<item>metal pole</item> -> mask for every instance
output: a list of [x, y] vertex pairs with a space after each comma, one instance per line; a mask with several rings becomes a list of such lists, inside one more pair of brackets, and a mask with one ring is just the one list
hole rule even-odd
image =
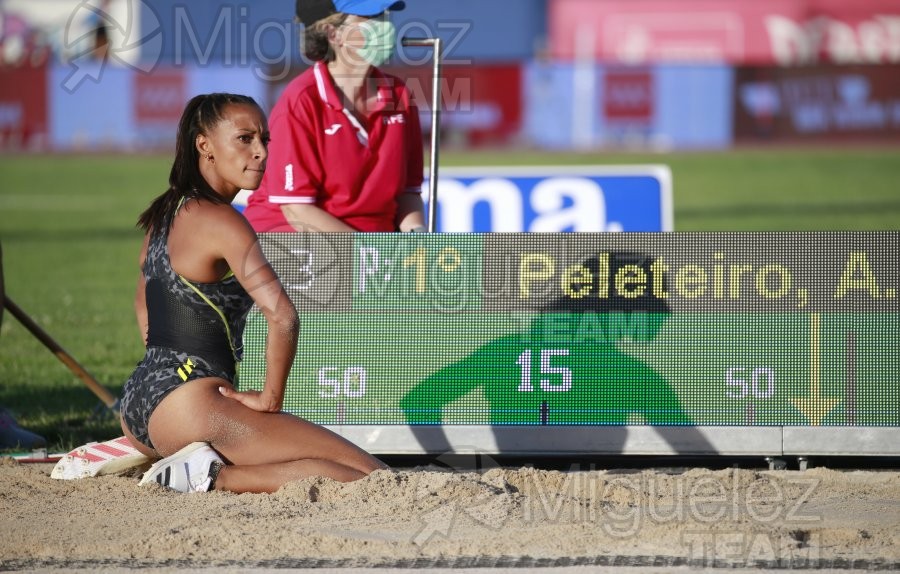
[[0, 323], [2, 323], [3, 309], [8, 309], [13, 316], [42, 343], [82, 381], [106, 406], [117, 414], [119, 409], [118, 399], [102, 386], [69, 354], [9, 298], [5, 296], [2, 263], [2, 248], [0, 248]]
[[109, 409], [118, 415], [119, 407], [119, 401], [89, 373], [46, 332], [38, 325], [7, 296], [4, 301], [4, 305], [19, 322], [46, 347], [102, 401]]
[[400, 41], [404, 47], [433, 47], [433, 71], [431, 113], [431, 126], [428, 204], [428, 223], [427, 227], [429, 232], [434, 232], [436, 223], [438, 173], [439, 155], [440, 116], [441, 98], [441, 74], [442, 42], [441, 38], [404, 38]]

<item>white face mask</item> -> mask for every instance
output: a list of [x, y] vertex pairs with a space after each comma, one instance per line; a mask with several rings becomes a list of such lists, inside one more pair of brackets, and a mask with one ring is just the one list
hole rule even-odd
[[366, 62], [373, 66], [378, 67], [389, 61], [394, 52], [396, 41], [396, 28], [390, 20], [384, 19], [371, 19], [359, 24], [359, 28], [364, 35], [364, 45], [360, 48], [356, 48], [357, 54]]

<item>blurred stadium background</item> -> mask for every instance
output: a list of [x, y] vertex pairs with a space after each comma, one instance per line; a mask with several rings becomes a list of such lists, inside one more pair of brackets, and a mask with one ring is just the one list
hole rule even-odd
[[[662, 150], [726, 149], [738, 144], [900, 139], [900, 6], [893, 0], [517, 0], [508, 3], [498, 0], [413, 0], [393, 17], [402, 36], [440, 36], [445, 41], [444, 142], [450, 146], [516, 145], [549, 150], [618, 148]], [[269, 108], [285, 83], [305, 65], [298, 51], [292, 1], [238, 2], [211, 0], [3, 0], [0, 4], [0, 135], [3, 148], [36, 151], [167, 150], [183, 103], [193, 94], [217, 89], [251, 94]], [[393, 65], [409, 79], [427, 115], [429, 54], [421, 49], [404, 49]]]
[[[675, 178], [675, 230], [900, 229], [900, 2], [887, 0], [408, 0], [407, 9], [392, 16], [402, 36], [440, 36], [444, 41], [442, 166], [666, 164]], [[6, 291], [107, 387], [117, 392], [141, 353], [130, 305], [140, 238], [133, 224], [138, 213], [166, 184], [177, 121], [186, 100], [199, 92], [230, 91], [252, 95], [268, 110], [288, 81], [310, 63], [301, 60], [291, 1], [147, 0], [0, 0], [0, 235]], [[0, 332], [0, 402], [60, 448], [119, 435], [116, 423], [91, 414], [97, 400], [8, 314]], [[410, 48], [398, 52], [391, 70], [408, 79], [428, 127], [431, 52]]]

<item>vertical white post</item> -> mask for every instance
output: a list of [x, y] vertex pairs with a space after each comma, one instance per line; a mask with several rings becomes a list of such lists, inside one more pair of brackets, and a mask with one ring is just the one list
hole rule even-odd
[[595, 35], [593, 27], [589, 25], [581, 25], [577, 28], [574, 40], [575, 44], [573, 75], [572, 137], [573, 147], [577, 149], [591, 149], [595, 146], [594, 134], [596, 107], [599, 103], [596, 96], [595, 43]]

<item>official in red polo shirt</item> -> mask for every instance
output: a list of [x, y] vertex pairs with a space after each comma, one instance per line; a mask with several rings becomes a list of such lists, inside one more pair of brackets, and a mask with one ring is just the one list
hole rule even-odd
[[266, 172], [261, 187], [250, 196], [244, 215], [258, 232], [322, 231], [354, 231], [367, 232], [424, 231], [424, 219], [421, 189], [423, 178], [423, 144], [418, 110], [403, 81], [378, 69], [390, 58], [396, 43], [396, 32], [385, 11], [402, 9], [406, 3], [389, 0], [297, 0], [297, 16], [305, 24], [304, 52], [316, 64], [288, 84], [270, 115], [271, 140]]

